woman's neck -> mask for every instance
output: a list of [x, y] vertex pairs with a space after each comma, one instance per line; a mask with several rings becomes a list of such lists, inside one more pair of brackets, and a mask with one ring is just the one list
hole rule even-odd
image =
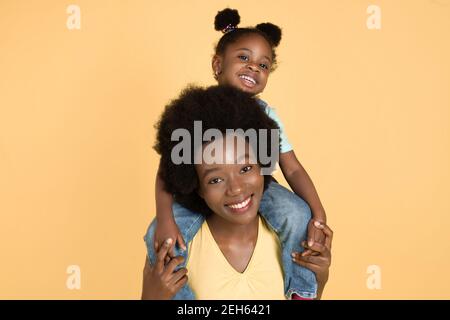
[[227, 239], [227, 242], [242, 241], [249, 241], [256, 242], [258, 232], [259, 216], [257, 214], [253, 220], [246, 224], [239, 224], [231, 222], [227, 220], [216, 214], [212, 214], [206, 218], [209, 228], [216, 239]]

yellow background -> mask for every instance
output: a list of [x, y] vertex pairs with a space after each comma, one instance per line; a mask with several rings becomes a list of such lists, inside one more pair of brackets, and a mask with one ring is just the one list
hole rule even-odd
[[[243, 26], [269, 21], [283, 27], [283, 38], [278, 49], [279, 67], [271, 76], [262, 97], [277, 109], [298, 157], [313, 179], [327, 212], [330, 225], [335, 231], [333, 264], [324, 299], [450, 298], [450, 204], [449, 200], [450, 180], [450, 0], [365, 1], [361, 0], [323, 1], [152, 1], [55, 1], [0, 0], [0, 298], [113, 299], [132, 299], [140, 297], [145, 248], [142, 238], [155, 210], [154, 181], [158, 156], [152, 149], [155, 133], [153, 126], [167, 101], [176, 96], [187, 83], [214, 84], [210, 62], [215, 44], [221, 35], [213, 29], [214, 14], [228, 5], [239, 10]], [[71, 3], [81, 7], [81, 30], [68, 30], [66, 9]], [[69, 290], [66, 286], [68, 265], [79, 265], [81, 269], [81, 290]], [[372, 4], [381, 7], [381, 30], [368, 30], [366, 8]], [[378, 265], [381, 269], [381, 290], [371, 290], [366, 286], [368, 265]]]

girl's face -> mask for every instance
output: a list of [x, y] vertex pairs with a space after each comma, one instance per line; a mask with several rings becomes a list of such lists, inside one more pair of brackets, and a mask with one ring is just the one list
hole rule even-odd
[[230, 223], [242, 225], [247, 224], [253, 221], [257, 215], [264, 188], [264, 176], [260, 174], [260, 166], [257, 164], [251, 164], [250, 160], [253, 156], [251, 148], [247, 143], [246, 150], [236, 150], [240, 148], [226, 146], [223, 139], [217, 139], [208, 145], [215, 144], [214, 148], [222, 148], [224, 161], [219, 164], [210, 164], [204, 163], [195, 165], [199, 181], [199, 186], [198, 193], [204, 200], [208, 206], [216, 215]]
[[228, 45], [223, 56], [214, 55], [213, 60], [213, 72], [217, 75], [217, 79], [220, 85], [230, 85], [239, 89], [250, 93], [256, 95], [262, 92], [266, 86], [272, 63], [272, 50], [268, 42], [261, 36], [257, 34], [249, 34], [243, 36], [235, 42]]

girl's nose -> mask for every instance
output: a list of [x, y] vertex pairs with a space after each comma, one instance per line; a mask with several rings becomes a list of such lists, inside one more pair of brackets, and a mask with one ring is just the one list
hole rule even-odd
[[249, 62], [251, 63], [248, 63], [247, 67], [252, 70], [252, 71], [257, 72], [259, 71], [258, 67], [253, 63]]

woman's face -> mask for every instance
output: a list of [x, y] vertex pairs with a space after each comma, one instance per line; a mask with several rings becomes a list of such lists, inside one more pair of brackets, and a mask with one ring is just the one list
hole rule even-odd
[[223, 139], [217, 139], [208, 145], [215, 144], [218, 151], [221, 147], [223, 151], [223, 161], [219, 164], [210, 164], [204, 163], [196, 165], [196, 169], [199, 181], [199, 194], [214, 213], [229, 222], [241, 225], [251, 223], [257, 215], [264, 188], [264, 176], [260, 174], [260, 165], [251, 163], [250, 159], [256, 159], [251, 148], [247, 143], [245, 150], [237, 150], [245, 148], [236, 148], [236, 142], [234, 147], [227, 146]]
[[243, 36], [235, 42], [227, 46], [223, 56], [214, 56], [213, 61], [213, 71], [218, 74], [217, 79], [220, 85], [230, 85], [246, 92], [256, 95], [262, 92], [266, 86], [272, 63], [272, 50], [268, 42], [261, 36], [257, 34], [249, 34]]

